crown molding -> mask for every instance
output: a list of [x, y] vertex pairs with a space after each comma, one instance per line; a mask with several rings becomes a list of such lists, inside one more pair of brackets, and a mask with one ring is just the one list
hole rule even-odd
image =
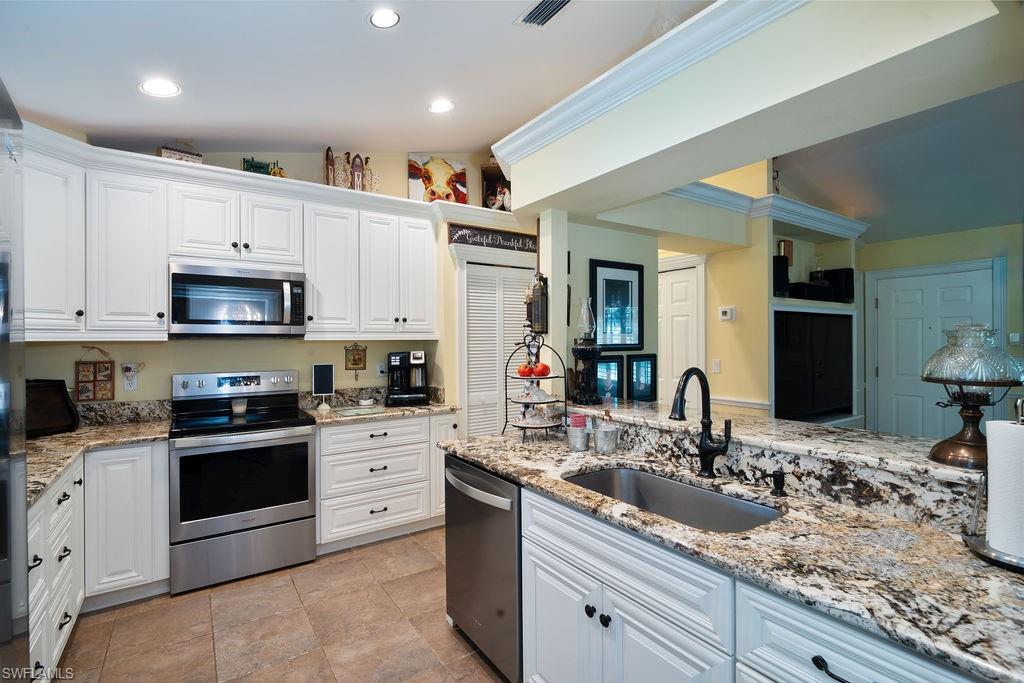
[[553, 106], [492, 146], [492, 150], [506, 176], [510, 178], [510, 166], [601, 115], [805, 4], [806, 0], [777, 0], [769, 2], [738, 0], [719, 0]]
[[432, 205], [436, 218], [441, 221], [449, 223], [462, 223], [478, 227], [502, 230], [521, 231], [523, 228], [512, 212], [496, 210], [464, 204], [460, 204], [444, 201], [434, 201]]
[[688, 185], [673, 189], [663, 193], [673, 196], [690, 200], [740, 213], [749, 214], [753, 206], [753, 198], [737, 192], [703, 182], [698, 181]]
[[766, 217], [804, 227], [823, 233], [846, 239], [857, 239], [870, 227], [867, 223], [776, 194], [772, 194], [754, 200], [749, 215], [753, 218]]

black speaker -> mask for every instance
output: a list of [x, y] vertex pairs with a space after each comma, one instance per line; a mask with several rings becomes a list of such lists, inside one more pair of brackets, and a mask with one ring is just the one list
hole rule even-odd
[[849, 303], [853, 303], [855, 299], [854, 286], [854, 268], [839, 268], [839, 269], [824, 270], [825, 279], [832, 285], [833, 300], [837, 302]]
[[794, 298], [819, 301], [833, 301], [833, 289], [827, 281], [817, 281], [815, 282], [795, 282], [790, 285], [790, 296]]
[[773, 258], [773, 286], [774, 296], [779, 297], [785, 297], [789, 295], [788, 258], [784, 255], [775, 255]]

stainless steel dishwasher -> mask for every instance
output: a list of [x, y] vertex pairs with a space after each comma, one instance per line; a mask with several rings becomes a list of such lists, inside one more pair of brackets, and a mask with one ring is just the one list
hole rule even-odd
[[445, 460], [445, 487], [447, 578], [447, 616], [479, 649], [503, 675], [513, 682], [519, 681], [521, 661], [520, 606], [520, 493], [519, 486], [447, 454]]

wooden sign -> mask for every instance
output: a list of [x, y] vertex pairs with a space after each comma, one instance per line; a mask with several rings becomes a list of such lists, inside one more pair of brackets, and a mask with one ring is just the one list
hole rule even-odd
[[537, 239], [534, 235], [489, 229], [449, 223], [449, 244], [461, 244], [531, 253], [537, 253]]

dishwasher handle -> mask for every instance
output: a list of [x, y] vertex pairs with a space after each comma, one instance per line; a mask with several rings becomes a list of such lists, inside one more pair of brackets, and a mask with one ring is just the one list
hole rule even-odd
[[452, 469], [446, 469], [445, 473], [445, 477], [448, 483], [461, 493], [477, 501], [496, 508], [504, 510], [511, 510], [513, 501], [504, 497], [486, 492], [471, 486], [457, 477], [454, 473]]

